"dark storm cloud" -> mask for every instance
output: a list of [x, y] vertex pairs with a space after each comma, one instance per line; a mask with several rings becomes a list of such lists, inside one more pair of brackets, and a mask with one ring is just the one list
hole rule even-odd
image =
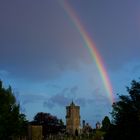
[[[60, 5], [55, 1], [40, 1], [42, 2], [36, 1], [2, 1], [0, 5], [0, 15], [1, 19], [0, 28], [1, 32], [0, 33], [0, 66], [9, 71], [14, 75], [18, 76], [16, 75], [31, 77], [37, 77], [49, 79], [49, 78], [54, 77], [58, 75], [63, 71], [67, 69], [74, 69], [78, 66], [78, 62], [82, 60], [86, 59], [86, 53], [84, 53], [84, 48], [82, 48], [82, 42], [76, 30], [71, 28], [71, 24], [68, 19], [68, 18]], [[78, 44], [80, 40], [81, 44]]]
[[[55, 1], [30, 1], [26, 0], [22, 1], [14, 0], [16, 1], [6, 1], [2, 0], [0, 3], [0, 15], [1, 19], [0, 26], [0, 66], [5, 70], [10, 72], [14, 76], [20, 76], [37, 79], [46, 79], [55, 78], [61, 74], [66, 70], [74, 69], [78, 69], [80, 63], [90, 62], [90, 57], [86, 49], [84, 49], [83, 44], [82, 38], [73, 24], [72, 20], [60, 5], [60, 3]], [[92, 2], [82, 1], [73, 1], [72, 0], [70, 4], [80, 18], [82, 25], [87, 25], [85, 28], [94, 41], [109, 70], [112, 69], [114, 70], [119, 68], [127, 62], [132, 60], [139, 59], [140, 45], [140, 34], [138, 17], [139, 9], [139, 4], [135, 1], [131, 5], [131, 1], [127, 2], [118, 1], [114, 3], [113, 1], [107, 0], [106, 2], [90, 1]], [[88, 16], [92, 13], [91, 17]]]
[[115, 1], [109, 0], [105, 0], [107, 1], [89, 1], [87, 5], [87, 1], [80, 1], [82, 3], [78, 5], [79, 1], [74, 2], [76, 1], [71, 1], [71, 3], [80, 16], [82, 22], [83, 24], [88, 26], [85, 27], [88, 32], [92, 37], [95, 42], [96, 45], [99, 50], [102, 57], [109, 70], [117, 70], [127, 63], [133, 61], [140, 59], [140, 54], [139, 56], [140, 48], [140, 20], [139, 15], [140, 11], [139, 7], [140, 5], [140, 1], [136, 0], [132, 1], [128, 0], [123, 0], [125, 1], [119, 0]]

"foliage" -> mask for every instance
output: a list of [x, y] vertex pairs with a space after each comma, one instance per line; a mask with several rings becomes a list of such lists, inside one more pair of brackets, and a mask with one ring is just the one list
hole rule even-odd
[[57, 117], [52, 115], [49, 113], [40, 112], [36, 114], [34, 118], [34, 120], [35, 121], [31, 122], [32, 124], [41, 125], [43, 126], [43, 134], [45, 138], [47, 135], [54, 134], [63, 133], [65, 128], [64, 124], [62, 120], [57, 118]]
[[96, 130], [95, 134], [94, 135], [94, 140], [102, 140], [103, 138], [103, 136], [105, 132], [104, 132], [100, 130]]
[[2, 84], [2, 81], [0, 81], [0, 140], [7, 140], [11, 139], [11, 138], [16, 136], [23, 135], [25, 132], [25, 128], [24, 130], [26, 123], [25, 116], [24, 114], [20, 114], [19, 108], [19, 104], [17, 104], [16, 99], [12, 92], [10, 85], [8, 89], [5, 89]]
[[105, 116], [102, 122], [102, 128], [101, 129], [106, 132], [107, 131], [109, 130], [111, 122], [110, 124], [110, 120], [108, 116]]
[[114, 139], [112, 140], [126, 139], [130, 139], [139, 140], [140, 138], [140, 102], [140, 82], [134, 81], [132, 81], [130, 89], [129, 87], [127, 87], [128, 95], [121, 95], [120, 94], [119, 99], [121, 99], [113, 104], [113, 108], [112, 115], [114, 124], [112, 125], [111, 126], [107, 134], [106, 135], [105, 139], [109, 140]]

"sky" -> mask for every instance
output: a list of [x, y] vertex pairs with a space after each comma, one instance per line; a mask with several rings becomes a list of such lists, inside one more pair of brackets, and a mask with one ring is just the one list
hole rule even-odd
[[27, 119], [32, 120], [37, 112], [48, 112], [61, 118], [65, 121], [65, 117], [66, 113], [65, 106], [70, 104], [72, 100], [81, 107], [80, 110], [81, 120], [84, 119], [94, 127], [97, 121], [101, 121], [107, 114], [109, 116], [112, 109], [111, 105], [110, 96], [107, 92], [100, 73], [96, 63], [86, 46], [86, 42], [70, 14], [66, 6], [67, 4], [94, 44], [101, 57], [113, 91], [112, 92], [115, 100], [119, 99], [118, 98], [117, 94], [127, 94], [126, 90], [126, 86], [130, 86], [132, 79], [139, 80], [140, 62], [140, 1], [138, 0], [118, 0], [114, 1], [110, 0], [56, 0], [8, 0], [1, 0], [0, 3], [0, 78], [3, 82], [5, 86], [11, 85], [14, 93], [21, 107], [21, 112], [26, 113]]

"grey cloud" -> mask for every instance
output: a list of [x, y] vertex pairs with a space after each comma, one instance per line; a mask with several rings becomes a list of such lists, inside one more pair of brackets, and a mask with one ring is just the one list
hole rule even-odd
[[45, 98], [46, 100], [45, 96], [43, 96], [39, 94], [21, 94], [18, 92], [14, 92], [15, 95], [18, 103], [20, 104], [20, 111], [23, 113], [27, 113], [26, 110], [26, 105], [29, 104], [35, 103], [38, 102], [44, 102]]
[[[42, 102], [44, 107], [52, 108], [58, 105], [59, 106], [65, 106], [71, 102], [73, 98], [72, 98], [70, 94], [67, 94], [71, 92], [71, 88], [73, 90], [72, 91], [74, 90], [76, 93], [77, 86], [73, 86], [75, 87], [70, 88], [66, 88], [62, 89], [62, 91], [57, 93], [57, 94], [54, 95], [49, 98], [39, 94], [16, 94], [14, 95], [18, 96], [19, 102], [20, 102], [22, 107], [23, 107], [27, 104], [39, 102]], [[80, 100], [77, 101], [79, 102], [83, 103], [82, 102], [81, 98]]]
[[64, 95], [65, 94], [69, 91], [69, 88], [64, 88], [60, 94]]
[[0, 77], [7, 77], [10, 73], [8, 71], [4, 70], [0, 70]]
[[51, 84], [49, 83], [45, 85], [48, 87], [52, 87], [56, 89], [60, 89], [62, 87], [56, 84]]
[[1, 30], [0, 35], [1, 39], [0, 44], [0, 67], [4, 68], [12, 73], [12, 75], [18, 76], [22, 76], [27, 78], [40, 79], [47, 79], [54, 78], [62, 74], [65, 70], [72, 69], [77, 69], [80, 61], [84, 62], [86, 59], [86, 55], [84, 47], [82, 47], [82, 40], [79, 36], [78, 32], [71, 28], [71, 25], [68, 20], [66, 20], [64, 12], [59, 3], [49, 2], [45, 1], [40, 3], [36, 1], [28, 2], [26, 1], [20, 2], [16, 2], [10, 3], [11, 7], [4, 1], [0, 6], [0, 11], [1, 21], [0, 28]]
[[[45, 108], [46, 107], [52, 108], [58, 105], [59, 106], [63, 106], [63, 107], [71, 103], [72, 99], [76, 104], [80, 104], [79, 105], [84, 107], [88, 104], [93, 103], [92, 101], [94, 100], [90, 99], [86, 99], [83, 97], [77, 97], [75, 96], [78, 89], [78, 88], [79, 87], [75, 86], [71, 88], [65, 88], [60, 92], [56, 94], [51, 97], [46, 101], [45, 100], [43, 104]], [[70, 94], [71, 92], [75, 94], [73, 96]]]
[[87, 103], [89, 103], [87, 99], [83, 98], [78, 98], [74, 101], [76, 101], [76, 103], [83, 107], [87, 105]]
[[52, 108], [58, 105], [59, 106], [66, 106], [72, 99], [66, 96], [66, 95], [69, 90], [69, 88], [64, 88], [62, 91], [56, 94], [51, 97], [46, 101], [45, 100], [43, 104], [45, 108], [46, 107]]
[[55, 107], [55, 104], [49, 100], [48, 101], [44, 101], [43, 104], [43, 106], [51, 109]]
[[99, 87], [97, 88], [95, 88], [92, 94], [93, 95], [97, 94], [96, 95], [100, 94], [100, 92], [101, 92]]
[[21, 104], [24, 105], [31, 103], [38, 102], [42, 101], [42, 102], [47, 98], [45, 96], [37, 94], [23, 94], [25, 95], [20, 95]]
[[[70, 104], [73, 99], [73, 98], [68, 97], [65, 95], [57, 94], [53, 96], [43, 103], [44, 107], [52, 108], [56, 106], [58, 106], [63, 107], [69, 104]], [[86, 99], [82, 98], [77, 98], [73, 100], [75, 101], [74, 102], [79, 105], [81, 106], [85, 106], [86, 105], [88, 101]]]
[[[80, 47], [85, 45], [83, 40], [78, 31], [72, 24], [69, 19], [66, 12], [60, 5], [59, 2], [49, 1], [19, 1], [15, 0], [14, 2], [8, 2], [0, 1], [0, 15], [1, 19], [0, 28], [0, 67], [4, 68], [5, 70], [10, 72], [14, 76], [21, 76], [35, 80], [42, 79], [48, 79], [55, 78], [62, 75], [61, 74], [65, 71], [70, 69], [75, 70], [79, 69], [79, 63], [91, 64], [91, 57], [89, 53], [85, 47]], [[79, 14], [83, 13], [81, 17], [82, 17], [81, 22], [86, 21], [90, 32], [91, 38], [93, 38], [108, 69], [113, 70], [119, 69], [129, 61], [131, 61], [135, 59], [139, 59], [140, 46], [139, 39], [139, 33], [135, 25], [136, 19], [132, 16], [135, 12], [134, 9], [131, 13], [129, 6], [125, 4], [127, 10], [123, 10], [124, 2], [120, 5], [111, 3], [113, 5], [108, 8], [108, 4], [102, 4], [97, 2], [93, 2], [96, 7], [95, 8], [91, 7], [93, 11], [93, 17], [97, 20], [88, 19], [86, 15], [90, 15], [89, 14], [87, 9], [85, 13], [79, 11]], [[90, 6], [90, 2], [83, 2], [85, 7], [86, 5]], [[119, 5], [122, 8], [117, 13], [118, 9]], [[130, 12], [130, 21], [127, 15]], [[114, 14], [110, 13], [109, 9], [113, 11]], [[107, 10], [100, 9], [102, 7]], [[124, 12], [125, 18], [122, 16]], [[101, 24], [105, 22], [106, 20], [105, 24]], [[94, 26], [94, 28], [89, 28]]]
[[138, 73], [140, 70], [140, 64], [138, 65], [137, 65], [133, 68], [132, 73]]
[[68, 101], [69, 103], [71, 99], [63, 95], [58, 95], [60, 94], [56, 95], [50, 98], [51, 102], [58, 105], [62, 106], [66, 106], [68, 103]]
[[104, 92], [100, 91], [100, 88], [96, 88], [91, 94], [92, 95], [92, 99], [95, 100], [101, 101], [106, 100], [107, 100], [107, 96], [102, 93]]
[[75, 86], [71, 88], [70, 91], [73, 95], [74, 94], [78, 91], [78, 86]]

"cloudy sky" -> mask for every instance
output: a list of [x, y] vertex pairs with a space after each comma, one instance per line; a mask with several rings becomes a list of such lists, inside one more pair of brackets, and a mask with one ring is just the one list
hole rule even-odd
[[73, 99], [76, 104], [81, 105], [81, 118], [94, 125], [97, 121], [101, 121], [105, 115], [108, 115], [111, 110], [111, 103], [107, 94], [102, 80], [96, 64], [89, 52], [84, 46], [85, 42], [64, 6], [66, 2], [71, 8], [90, 37], [95, 44], [102, 58], [111, 82], [115, 99], [117, 99], [117, 94], [126, 94], [126, 86], [129, 86], [133, 79], [139, 80], [140, 62], [140, 0], [118, 0], [114, 1], [110, 0], [88, 0], [29, 0], [1, 0], [0, 3], [0, 78], [4, 83], [5, 86], [11, 85], [17, 98], [21, 105], [21, 111], [25, 113], [28, 119], [32, 120], [34, 115], [40, 111], [52, 113], [65, 121], [65, 106], [69, 104]]

